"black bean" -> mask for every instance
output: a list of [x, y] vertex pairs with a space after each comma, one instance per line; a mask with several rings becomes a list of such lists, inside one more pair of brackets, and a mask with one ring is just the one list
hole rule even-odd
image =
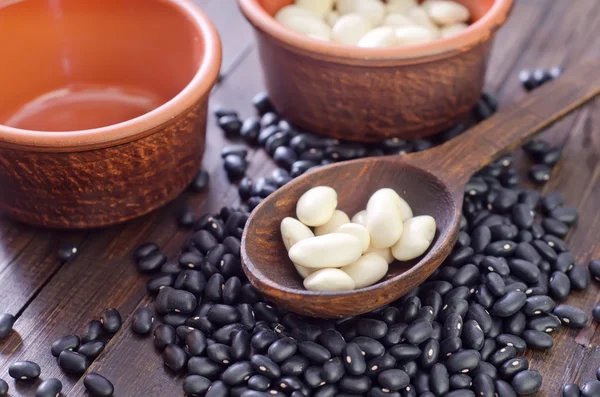
[[517, 354], [517, 350], [512, 346], [504, 346], [499, 349], [493, 353], [489, 359], [489, 362], [496, 367], [501, 366], [505, 362], [510, 359], [514, 358]]
[[530, 329], [548, 333], [552, 332], [559, 328], [561, 323], [559, 318], [552, 314], [542, 314], [528, 319], [527, 326]]
[[523, 308], [524, 313], [529, 316], [538, 315], [543, 313], [547, 313], [553, 310], [555, 306], [555, 302], [550, 297], [543, 295], [539, 295], [537, 296], [533, 296], [528, 298]]
[[260, 375], [255, 375], [251, 377], [250, 377], [247, 383], [249, 387], [253, 390], [260, 391], [265, 391], [269, 388], [271, 384], [271, 380], [268, 378], [264, 376]]
[[367, 392], [371, 387], [371, 380], [366, 376], [358, 376], [346, 375], [340, 380], [339, 385], [340, 389], [349, 393], [358, 394], [363, 394]]
[[238, 323], [226, 325], [218, 329], [217, 331], [213, 332], [212, 336], [215, 341], [219, 343], [230, 345], [232, 342], [233, 338], [236, 333], [244, 328], [242, 324]]
[[521, 84], [524, 88], [525, 90], [530, 91], [537, 87], [537, 83], [534, 77], [533, 76], [533, 72], [529, 70], [525, 69], [520, 71], [519, 75], [519, 79]]
[[101, 341], [91, 341], [84, 344], [79, 347], [78, 353], [86, 356], [89, 360], [93, 360], [98, 357], [105, 347], [105, 343]]
[[532, 394], [539, 390], [542, 382], [542, 378], [538, 371], [531, 370], [528, 370], [517, 373], [513, 378], [511, 384], [517, 394], [521, 395], [525, 395]]
[[532, 283], [537, 281], [539, 277], [540, 273], [540, 269], [533, 263], [522, 259], [511, 259], [509, 262], [509, 266], [512, 274], [524, 281]]
[[410, 324], [405, 330], [403, 334], [406, 340], [410, 343], [417, 345], [421, 343], [430, 338], [433, 330], [432, 325], [430, 322], [424, 319], [419, 319]]
[[71, 259], [75, 256], [78, 251], [77, 247], [73, 244], [68, 243], [60, 246], [57, 255], [60, 261], [67, 261]]
[[57, 378], [51, 378], [44, 381], [40, 384], [36, 390], [35, 397], [55, 397], [59, 396], [61, 392], [63, 387], [62, 383]]
[[462, 340], [458, 337], [450, 337], [443, 340], [440, 344], [440, 350], [439, 354], [443, 357], [447, 357], [456, 352], [462, 348]]
[[67, 350], [76, 351], [79, 347], [81, 342], [79, 337], [75, 335], [69, 335], [62, 337], [52, 343], [51, 349], [51, 353], [54, 357], [58, 357], [63, 350]]
[[472, 390], [466, 389], [457, 389], [445, 394], [444, 397], [475, 397], [475, 395]]
[[331, 353], [327, 349], [320, 345], [314, 342], [308, 341], [303, 341], [298, 344], [298, 348], [300, 353], [308, 359], [317, 363], [323, 363], [331, 358]]
[[578, 385], [574, 384], [568, 384], [563, 387], [562, 392], [562, 397], [581, 397], [581, 392]]
[[187, 291], [174, 289], [170, 287], [165, 287], [160, 290], [156, 300], [155, 307], [158, 313], [165, 314], [173, 311], [177, 313], [188, 314], [192, 313], [196, 309], [197, 301], [196, 297], [191, 293]]
[[535, 330], [525, 330], [522, 335], [522, 337], [526, 342], [528, 347], [532, 349], [539, 350], [545, 350], [550, 349], [553, 345], [553, 338], [548, 333]]
[[584, 290], [588, 287], [589, 283], [589, 277], [587, 269], [583, 266], [574, 266], [569, 272], [568, 274], [571, 284], [572, 289], [579, 290]]
[[385, 353], [385, 347], [378, 341], [368, 337], [357, 337], [351, 340], [352, 343], [356, 343], [360, 348], [364, 355], [366, 359], [368, 359], [379, 356]]
[[309, 365], [309, 361], [304, 357], [298, 354], [296, 354], [283, 362], [281, 365], [281, 372], [286, 375], [291, 376], [300, 376]]
[[557, 219], [547, 217], [542, 220], [542, 226], [546, 234], [550, 234], [561, 238], [565, 237], [569, 231], [569, 226]]
[[167, 258], [162, 252], [158, 250], [154, 250], [154, 251], [145, 256], [140, 258], [137, 262], [137, 267], [139, 272], [145, 273], [149, 273], [158, 271], [163, 264], [167, 262]]
[[555, 271], [550, 277], [548, 289], [551, 296], [558, 300], [563, 300], [567, 298], [571, 290], [570, 280], [569, 280], [568, 276], [561, 272]]
[[298, 349], [298, 344], [295, 339], [289, 337], [285, 337], [275, 341], [269, 346], [267, 354], [274, 362], [279, 363], [284, 361], [291, 357], [295, 354]]
[[214, 381], [207, 391], [205, 395], [205, 397], [228, 397], [229, 395], [229, 391], [225, 383], [221, 381]]
[[230, 386], [234, 386], [239, 385], [243, 383], [249, 379], [254, 373], [254, 371], [250, 363], [245, 361], [235, 363], [229, 367], [222, 373], [221, 378], [223, 382]]
[[[346, 370], [353, 375], [360, 375], [364, 373], [366, 369], [366, 364], [365, 359], [360, 348], [357, 344], [353, 343], [349, 343], [344, 346], [342, 352], [342, 356]], [[391, 351], [390, 354], [394, 355]], [[393, 356], [397, 358], [399, 357]]]
[[91, 320], [87, 325], [85, 332], [81, 338], [81, 343], [85, 343], [96, 340], [101, 337], [102, 331], [102, 323], [97, 320]]
[[463, 321], [462, 317], [457, 313], [451, 313], [444, 322], [442, 333], [444, 338], [455, 337], [460, 337], [462, 333]]
[[170, 344], [165, 347], [163, 352], [163, 356], [164, 364], [170, 369], [175, 372], [180, 372], [186, 365], [188, 361], [188, 357], [186, 353], [183, 349], [178, 346], [174, 344]]
[[151, 242], [147, 242], [140, 245], [136, 248], [133, 254], [135, 260], [137, 261], [148, 256], [154, 252], [159, 250], [159, 248], [157, 244]]
[[377, 379], [380, 385], [384, 388], [391, 391], [397, 391], [401, 389], [405, 388], [410, 384], [410, 379], [406, 373], [398, 369], [389, 369], [378, 374]]
[[484, 333], [478, 322], [474, 320], [467, 320], [464, 324], [462, 335], [463, 345], [467, 349], [473, 349], [479, 351], [483, 346], [485, 340]]
[[329, 329], [320, 334], [317, 338], [318, 343], [319, 343], [330, 351], [333, 356], [340, 356], [344, 347], [346, 343], [342, 335], [337, 331], [333, 329]]
[[261, 352], [267, 350], [272, 343], [278, 339], [277, 335], [273, 331], [269, 330], [264, 330], [254, 334], [251, 340], [252, 347], [257, 351]]
[[188, 320], [188, 316], [186, 315], [181, 314], [173, 312], [174, 313], [169, 313], [163, 316], [163, 323], [171, 326], [175, 328], [185, 324]]
[[480, 355], [478, 351], [472, 350], [462, 350], [453, 354], [447, 359], [446, 364], [447, 368], [450, 373], [467, 373], [471, 371], [476, 368], [479, 364], [480, 360]]
[[526, 327], [526, 322], [527, 318], [522, 312], [518, 312], [513, 315], [509, 317], [504, 319], [503, 324], [503, 330], [514, 335], [520, 335]]
[[58, 363], [61, 369], [65, 372], [71, 374], [78, 375], [82, 375], [87, 369], [89, 365], [89, 361], [87, 357], [82, 354], [77, 353], [69, 350], [63, 350], [59, 355], [58, 359]]
[[111, 382], [104, 377], [94, 372], [93, 372], [86, 375], [83, 382], [86, 389], [89, 394], [94, 397], [109, 397], [113, 395], [114, 391], [114, 387]]
[[530, 179], [534, 182], [539, 184], [543, 184], [550, 180], [552, 172], [551, 168], [543, 164], [538, 164], [530, 167], [529, 173]]
[[583, 385], [581, 389], [581, 393], [582, 397], [589, 397], [596, 396], [600, 395], [600, 381], [596, 380], [592, 380], [587, 382]]
[[219, 127], [227, 134], [230, 135], [239, 133], [242, 123], [239, 119], [237, 115], [224, 115], [226, 116], [219, 117], [218, 120]]
[[487, 246], [485, 250], [485, 254], [497, 257], [506, 257], [511, 256], [515, 251], [518, 244], [514, 242], [509, 240], [500, 240], [492, 243]]
[[600, 260], [596, 259], [597, 260], [592, 260], [588, 265], [589, 272], [596, 281], [600, 281]]
[[487, 374], [483, 373], [479, 373], [473, 377], [473, 390], [478, 397], [495, 397], [495, 389], [494, 380]]
[[219, 273], [214, 273], [209, 278], [205, 288], [204, 295], [205, 300], [211, 302], [219, 302], [222, 300], [222, 296], [224, 288], [225, 281], [223, 276]]
[[447, 259], [445, 263], [451, 266], [457, 267], [465, 264], [474, 253], [474, 250], [470, 247], [464, 247], [453, 251]]
[[486, 247], [490, 244], [491, 240], [491, 232], [488, 226], [480, 226], [475, 228], [471, 235], [471, 247], [475, 253], [483, 253]]
[[167, 345], [174, 344], [176, 340], [176, 335], [175, 330], [172, 326], [164, 324], [160, 324], [154, 331], [154, 342], [156, 347], [160, 350], [164, 350]]
[[153, 314], [151, 309], [144, 307], [137, 309], [133, 315], [132, 322], [132, 328], [133, 332], [141, 335], [145, 335], [151, 332], [154, 319]]
[[527, 230], [521, 230], [518, 234], [516, 240], [516, 241], [521, 242], [529, 242], [533, 241], [533, 236], [531, 232]]
[[188, 362], [187, 365], [188, 372], [191, 374], [200, 375], [212, 379], [218, 375], [223, 372], [223, 366], [214, 362], [210, 359], [206, 357], [191, 357]]
[[112, 308], [110, 309], [105, 309], [102, 314], [100, 318], [100, 322], [102, 323], [104, 331], [111, 333], [116, 333], [120, 329], [122, 324], [122, 320], [120, 314], [117, 309]]
[[203, 395], [210, 387], [212, 383], [208, 378], [198, 375], [189, 375], [184, 379], [183, 384], [183, 392], [191, 396]]
[[6, 313], [2, 313], [4, 314], [0, 314], [0, 341], [4, 338], [12, 331], [14, 323], [16, 319], [13, 315]]
[[455, 247], [466, 247], [471, 245], [471, 239], [468, 233], [463, 231], [458, 234], [458, 238], [455, 244]]
[[366, 372], [368, 376], [372, 376], [377, 374], [388, 369], [394, 368], [396, 364], [397, 360], [392, 355], [388, 354], [383, 354], [382, 356], [376, 357], [372, 359], [367, 363], [367, 367]]
[[493, 305], [491, 313], [494, 315], [502, 317], [506, 317], [510, 316], [514, 314], [522, 308], [526, 302], [527, 296], [524, 292], [516, 291], [509, 291], [505, 296], [501, 298]]
[[252, 365], [255, 371], [268, 377], [272, 379], [276, 379], [280, 377], [281, 371], [278, 365], [269, 358], [265, 356], [261, 355], [255, 354], [250, 359]]
[[323, 364], [323, 367], [321, 371], [320, 376], [325, 382], [332, 384], [338, 382], [345, 374], [345, 369], [343, 361], [340, 357], [334, 357]]
[[553, 310], [553, 314], [557, 316], [562, 322], [568, 326], [575, 328], [583, 328], [587, 324], [588, 320], [588, 315], [582, 310], [578, 308], [568, 305], [563, 304], [558, 306]]
[[513, 378], [516, 373], [529, 369], [529, 363], [527, 359], [523, 358], [513, 358], [515, 359], [510, 359], [505, 362], [499, 369], [499, 373], [502, 378], [509, 380]]
[[468, 286], [474, 284], [478, 279], [480, 274], [477, 266], [470, 264], [468, 264], [463, 266], [457, 271], [452, 280], [452, 284], [455, 286]]
[[515, 226], [522, 230], [529, 229], [533, 225], [534, 219], [535, 214], [531, 206], [527, 204], [517, 204], [512, 207], [512, 214], [511, 219]]
[[510, 270], [507, 262], [502, 258], [491, 256], [486, 256], [481, 263], [482, 268], [483, 268], [490, 272], [495, 272], [502, 276], [508, 276]]

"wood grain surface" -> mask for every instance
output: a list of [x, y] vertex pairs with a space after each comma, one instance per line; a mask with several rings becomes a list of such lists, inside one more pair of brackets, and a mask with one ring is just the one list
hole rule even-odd
[[[63, 395], [73, 397], [86, 396], [81, 378], [65, 376], [58, 368], [49, 348], [53, 340], [65, 334], [82, 331], [87, 321], [98, 317], [104, 307], [118, 307], [123, 314], [125, 325], [110, 341], [105, 351], [90, 369], [104, 374], [114, 382], [119, 397], [182, 396], [181, 379], [168, 374], [150, 340], [136, 338], [129, 329], [130, 315], [136, 307], [146, 305], [145, 277], [137, 275], [130, 253], [141, 241], [157, 241], [170, 256], [175, 254], [189, 232], [176, 226], [174, 213], [185, 203], [191, 205], [197, 214], [218, 210], [223, 204], [237, 204], [237, 188], [229, 183], [222, 167], [219, 151], [227, 143], [210, 113], [204, 165], [211, 175], [210, 189], [205, 193], [194, 195], [186, 194], [165, 208], [120, 226], [85, 232], [59, 232], [32, 228], [4, 218], [0, 219], [0, 311], [18, 315], [14, 333], [0, 343], [0, 378], [7, 379], [8, 364], [20, 359], [31, 359], [41, 364], [43, 378], [56, 376], [65, 384]], [[486, 86], [487, 90], [498, 95], [501, 106], [506, 106], [527, 95], [518, 82], [518, 73], [521, 68], [558, 65], [568, 68], [586, 56], [600, 58], [600, 1], [589, 0], [519, 0], [510, 19], [495, 41]], [[591, 258], [600, 258], [600, 105], [597, 100], [547, 130], [543, 136], [564, 149], [563, 159], [557, 166], [550, 182], [540, 190], [544, 192], [559, 190], [564, 193], [567, 205], [577, 206], [583, 215], [569, 236], [569, 244], [579, 264], [586, 264]], [[253, 114], [251, 99], [264, 85], [249, 27], [239, 13], [233, 0], [198, 0], [213, 19], [222, 36], [225, 52], [221, 83], [214, 90], [210, 105], [212, 109], [221, 104], [235, 108], [245, 117]], [[568, 382], [582, 383], [595, 377], [596, 368], [600, 365], [600, 329], [595, 322], [582, 330], [562, 329], [554, 335], [556, 345], [547, 352], [527, 352], [532, 367], [540, 371], [544, 378], [542, 389], [534, 397], [558, 397], [561, 386]], [[600, 298], [599, 283], [592, 283], [587, 291], [573, 293], [567, 302], [589, 312]], [[266, 154], [259, 150], [249, 153], [251, 164], [248, 174], [253, 177], [267, 174], [273, 167]], [[79, 248], [78, 257], [62, 265], [56, 256], [57, 247], [65, 242], [74, 242]], [[12, 396], [33, 396], [34, 385], [25, 385], [15, 389], [11, 380]], [[518, 162], [524, 174], [529, 164], [527, 159], [519, 155]]]

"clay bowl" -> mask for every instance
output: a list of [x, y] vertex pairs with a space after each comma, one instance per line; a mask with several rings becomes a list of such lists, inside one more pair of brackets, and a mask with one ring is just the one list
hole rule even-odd
[[473, 17], [469, 29], [453, 37], [421, 45], [375, 49], [368, 49], [315, 40], [286, 28], [278, 23], [272, 16], [282, 7], [291, 4], [293, 0], [238, 0], [241, 10], [254, 27], [268, 92], [277, 111], [291, 122], [307, 130], [340, 139], [368, 142], [375, 142], [394, 137], [405, 139], [423, 138], [441, 131], [464, 119], [479, 99], [483, 87], [487, 61], [495, 32], [504, 24], [515, 0], [455, 0], [469, 8]]
[[82, 228], [103, 226], [125, 221], [151, 211], [176, 197], [189, 183], [199, 169], [204, 149], [207, 105], [208, 96], [217, 78], [221, 61], [221, 46], [217, 32], [205, 14], [188, 0], [112, 0], [92, 1], [70, 0], [30, 0], [0, 3], [0, 46], [4, 60], [0, 78], [0, 212], [27, 223], [56, 228]]

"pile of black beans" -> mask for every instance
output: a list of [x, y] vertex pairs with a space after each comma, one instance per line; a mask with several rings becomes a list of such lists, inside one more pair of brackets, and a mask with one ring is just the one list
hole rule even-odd
[[[156, 297], [154, 308], [162, 323], [154, 329], [154, 344], [162, 354], [165, 365], [177, 374], [185, 374], [184, 392], [191, 396], [295, 396], [334, 396], [509, 397], [534, 393], [541, 387], [542, 378], [522, 355], [526, 349], [547, 350], [553, 346], [553, 334], [562, 326], [581, 328], [588, 322], [588, 315], [580, 309], [563, 303], [572, 291], [587, 289], [590, 274], [585, 266], [578, 266], [563, 239], [577, 219], [577, 210], [564, 205], [564, 197], [557, 191], [544, 196], [533, 190], [521, 188], [513, 156], [508, 155], [482, 169], [467, 185], [459, 238], [451, 254], [439, 269], [423, 284], [398, 301], [364, 315], [336, 321], [311, 318], [288, 312], [266, 301], [250, 284], [240, 268], [240, 238], [249, 214], [246, 208], [224, 208], [217, 214], [207, 214], [193, 221], [194, 231], [176, 259], [169, 260], [156, 244], [148, 243], [138, 247], [135, 256], [139, 271], [154, 274], [147, 283], [147, 290]], [[148, 334], [152, 328], [151, 309], [141, 309], [145, 321], [133, 323]], [[600, 281], [600, 261], [590, 263], [591, 274]], [[581, 388], [581, 396], [598, 396], [594, 385]]]
[[562, 149], [551, 145], [547, 141], [541, 140], [533, 140], [526, 144], [523, 148], [535, 165], [532, 166], [529, 170], [529, 176], [532, 181], [538, 184], [544, 184], [550, 180], [553, 168], [560, 160], [562, 156]]
[[527, 69], [521, 70], [519, 74], [519, 79], [522, 85], [525, 90], [530, 91], [544, 84], [549, 81], [553, 80], [557, 78], [563, 73], [563, 69], [558, 66], [554, 66], [549, 69], [541, 68], [537, 68], [533, 70]]

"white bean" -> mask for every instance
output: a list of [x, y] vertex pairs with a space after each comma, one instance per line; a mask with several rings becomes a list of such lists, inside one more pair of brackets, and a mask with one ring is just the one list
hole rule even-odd
[[379, 25], [383, 20], [386, 13], [386, 8], [383, 2], [379, 0], [338, 0], [337, 5], [337, 9], [340, 14], [357, 13], [364, 16], [375, 26]]
[[304, 9], [292, 4], [282, 8], [276, 13], [275, 18], [277, 21], [286, 26], [286, 22], [289, 18], [297, 16], [313, 16], [310, 12]]
[[366, 210], [362, 210], [354, 215], [351, 220], [352, 223], [356, 223], [366, 227], [367, 212]]
[[416, 7], [408, 10], [406, 15], [417, 24], [425, 27], [435, 32], [438, 32], [438, 28], [436, 24], [432, 21], [425, 10], [421, 7]]
[[319, 18], [324, 19], [328, 12], [333, 9], [334, 0], [296, 0], [295, 3], [298, 7], [305, 9], [311, 12], [315, 16]]
[[355, 288], [355, 284], [351, 277], [343, 271], [338, 269], [321, 269], [306, 277], [303, 284], [307, 290], [320, 291], [343, 291], [352, 290]]
[[340, 18], [340, 14], [336, 11], [334, 10], [332, 10], [326, 15], [325, 20], [332, 28]]
[[419, 6], [417, 0], [388, 0], [386, 5], [388, 13], [399, 13], [406, 14], [409, 9]]
[[288, 252], [290, 248], [299, 241], [309, 238], [314, 237], [314, 233], [305, 225], [296, 219], [291, 217], [286, 217], [281, 221], [280, 228], [281, 233], [284, 244]]
[[314, 269], [308, 268], [298, 265], [294, 263], [294, 265], [296, 269], [300, 276], [304, 279], [316, 271], [318, 271], [318, 269]]
[[425, 43], [433, 41], [438, 37], [431, 30], [422, 26], [405, 26], [397, 29], [396, 32], [396, 37], [398, 44], [407, 45], [412, 45]]
[[435, 22], [440, 25], [450, 25], [468, 21], [470, 17], [470, 11], [464, 6], [454, 1], [444, 0], [428, 0], [423, 6], [429, 17]]
[[395, 259], [392, 254], [391, 249], [392, 248], [375, 248], [371, 245], [365, 253], [366, 254], [368, 254], [373, 253], [378, 255], [385, 259], [388, 264], [391, 264]]
[[444, 38], [450, 37], [459, 33], [467, 29], [468, 25], [464, 23], [459, 23], [457, 24], [449, 25], [445, 26], [440, 29], [441, 37]]
[[308, 226], [318, 226], [323, 225], [330, 220], [337, 206], [337, 193], [333, 188], [325, 186], [319, 186], [311, 189], [304, 193], [297, 202], [296, 210], [297, 218], [303, 223]]
[[362, 252], [361, 242], [357, 238], [352, 235], [341, 233], [332, 233], [302, 240], [293, 245], [289, 252], [289, 257], [294, 263], [305, 267], [314, 268], [343, 267], [355, 261], [361, 256]]
[[335, 232], [340, 226], [350, 223], [349, 217], [343, 211], [339, 210], [335, 210], [330, 220], [323, 225], [315, 227], [315, 235], [319, 236]]
[[399, 203], [400, 197], [393, 189], [385, 188], [377, 191], [371, 196], [367, 204], [367, 229], [371, 237], [371, 245], [376, 248], [384, 248], [393, 246], [400, 238], [403, 233], [403, 223]]
[[292, 30], [304, 34], [329, 40], [332, 29], [322, 20], [312, 15], [296, 15], [285, 18], [282, 24]]
[[396, 41], [395, 32], [394, 28], [387, 26], [383, 26], [374, 29], [365, 34], [358, 43], [358, 47], [371, 48], [384, 47], [388, 47], [396, 45]]
[[332, 40], [349, 45], [356, 45], [364, 35], [372, 29], [373, 25], [365, 16], [355, 13], [352, 13], [341, 16], [333, 27], [332, 32]]
[[406, 261], [414, 259], [424, 254], [431, 244], [435, 235], [436, 229], [436, 223], [433, 217], [426, 215], [412, 218], [404, 222], [404, 232], [401, 238], [392, 248], [392, 253], [395, 258], [401, 261]]
[[362, 252], [365, 253], [370, 245], [370, 236], [368, 230], [362, 225], [355, 223], [346, 223], [338, 228], [335, 232], [338, 233], [344, 233], [349, 234], [354, 236], [361, 242]]
[[411, 26], [415, 25], [416, 23], [405, 15], [398, 13], [391, 13], [386, 16], [383, 22], [383, 25], [396, 27]]
[[364, 255], [355, 262], [342, 268], [341, 269], [351, 277], [355, 284], [355, 288], [363, 288], [374, 284], [381, 280], [387, 273], [389, 266], [386, 260], [376, 253], [373, 253]]

